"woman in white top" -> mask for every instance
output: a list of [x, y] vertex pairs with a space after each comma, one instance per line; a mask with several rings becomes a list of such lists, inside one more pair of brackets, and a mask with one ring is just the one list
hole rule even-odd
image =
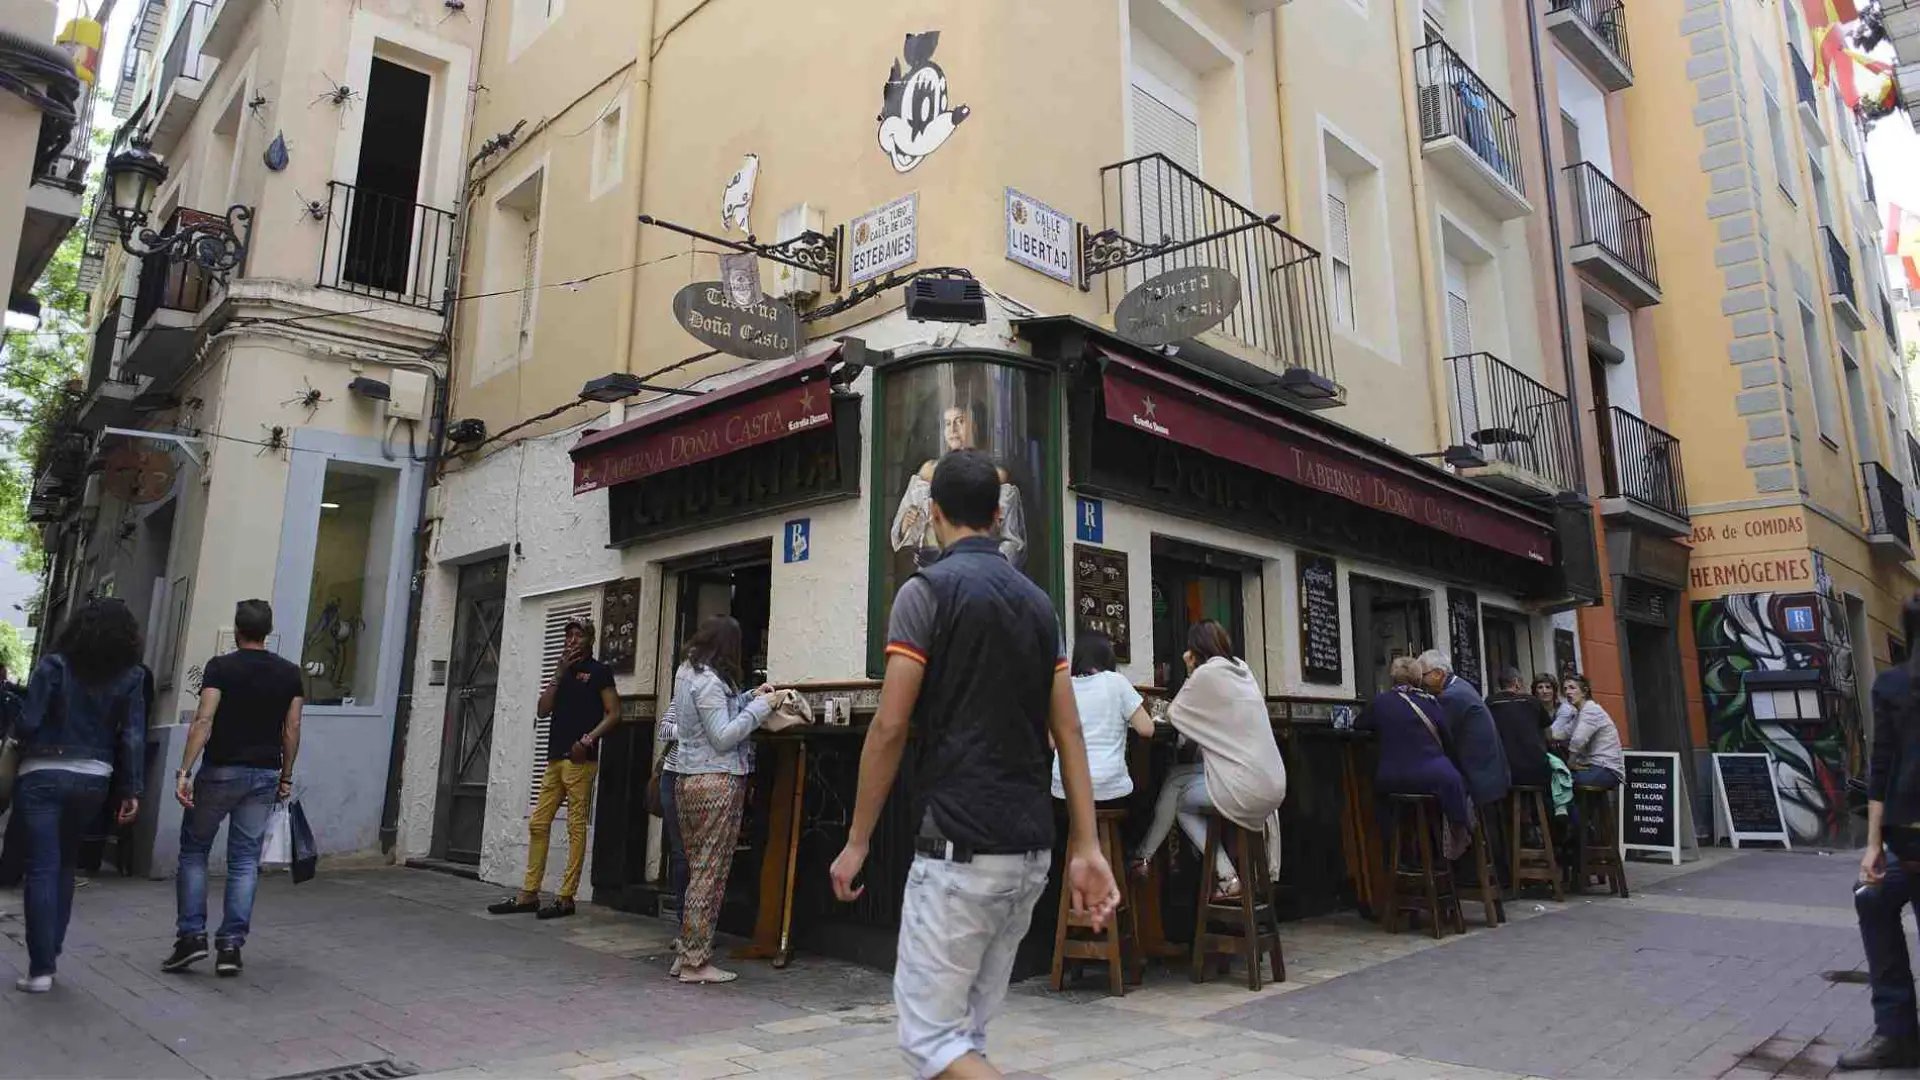
[[[1114, 649], [1107, 635], [1087, 631], [1078, 636], [1072, 658], [1073, 688], [1092, 778], [1094, 800], [1105, 809], [1110, 802], [1116, 807], [1134, 790], [1126, 759], [1128, 728], [1147, 738], [1153, 734], [1153, 723], [1144, 706], [1142, 697], [1124, 676], [1117, 673]], [[1058, 752], [1053, 762], [1052, 791], [1054, 799], [1064, 800]]]

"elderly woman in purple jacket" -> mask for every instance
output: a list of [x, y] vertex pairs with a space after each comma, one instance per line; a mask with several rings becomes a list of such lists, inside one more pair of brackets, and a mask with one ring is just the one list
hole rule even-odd
[[1438, 799], [1443, 817], [1463, 837], [1471, 829], [1472, 811], [1465, 781], [1451, 759], [1448, 730], [1440, 702], [1419, 685], [1426, 669], [1420, 661], [1411, 657], [1395, 658], [1390, 669], [1393, 686], [1377, 695], [1359, 719], [1357, 727], [1379, 732], [1379, 759], [1375, 782], [1376, 795], [1403, 794], [1431, 795]]

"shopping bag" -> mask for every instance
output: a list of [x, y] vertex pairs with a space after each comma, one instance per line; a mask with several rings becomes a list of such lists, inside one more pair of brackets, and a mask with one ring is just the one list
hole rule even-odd
[[318, 852], [314, 836], [302, 807], [297, 800], [289, 804], [290, 827], [292, 846], [291, 874], [293, 882], [297, 884], [311, 879], [316, 873]]
[[263, 837], [259, 862], [263, 865], [286, 865], [292, 862], [292, 847], [290, 815], [287, 803], [276, 803], [272, 809]]

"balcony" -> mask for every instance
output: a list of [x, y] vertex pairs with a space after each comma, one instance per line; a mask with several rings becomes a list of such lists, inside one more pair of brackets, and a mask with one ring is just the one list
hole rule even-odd
[[1852, 331], [1865, 330], [1866, 323], [1858, 302], [1857, 286], [1853, 274], [1850, 252], [1829, 227], [1823, 225], [1820, 231], [1825, 245], [1830, 279], [1829, 297], [1836, 319]]
[[122, 374], [116, 359], [122, 302], [116, 300], [94, 333], [86, 389], [77, 417], [78, 427], [95, 434], [104, 427], [124, 425], [134, 414], [133, 404], [138, 392], [138, 378]]
[[1886, 291], [1882, 289], [1879, 294], [1880, 315], [1885, 336], [1898, 366], [1905, 368], [1905, 359], [1901, 356], [1898, 325], [1892, 303]]
[[153, 116], [150, 137], [155, 153], [163, 153], [175, 143], [197, 112], [204, 94], [218, 65], [218, 61], [203, 55], [199, 47], [211, 5], [204, 0], [198, 0], [186, 6], [176, 23], [161, 58], [159, 74], [155, 84]]
[[1601, 508], [1603, 515], [1628, 521], [1647, 530], [1671, 536], [1690, 534], [1689, 508], [1679, 439], [1620, 407], [1612, 407], [1600, 426], [1604, 487]]
[[1486, 352], [1447, 357], [1451, 391], [1452, 444], [1446, 456], [1466, 477], [1509, 494], [1532, 499], [1550, 498], [1575, 487], [1576, 459], [1570, 442], [1573, 414], [1568, 399]]
[[1448, 45], [1437, 40], [1413, 51], [1419, 88], [1419, 108], [1424, 156], [1441, 172], [1463, 188], [1491, 214], [1504, 221], [1524, 216], [1532, 211], [1524, 190], [1520, 128], [1514, 113]]
[[329, 182], [329, 206], [317, 285], [439, 313], [444, 311], [454, 231], [455, 214], [406, 199], [338, 182]]
[[1545, 24], [1565, 51], [1607, 90], [1620, 91], [1632, 85], [1633, 77], [1628, 46], [1625, 11], [1623, 0], [1551, 0]]
[[1862, 463], [1863, 483], [1867, 507], [1868, 539], [1874, 553], [1894, 557], [1901, 561], [1908, 561], [1914, 557], [1909, 513], [1901, 484], [1897, 477], [1878, 463], [1869, 461]]
[[167, 0], [136, 0], [137, 6], [121, 56], [122, 64], [112, 101], [112, 115], [118, 119], [125, 119], [144, 96], [147, 87], [142, 75], [147, 69], [144, 61], [153, 55], [164, 27]]
[[1789, 50], [1796, 91], [1797, 113], [1810, 149], [1826, 148], [1829, 140], [1821, 122], [1813, 78], [1797, 47]]
[[[143, 376], [165, 386], [187, 368], [207, 330], [204, 320], [222, 283], [221, 276], [190, 261], [173, 261], [163, 252], [141, 260], [138, 289], [132, 308], [128, 341], [120, 369], [122, 377]], [[159, 235], [166, 237], [197, 220], [222, 221], [219, 216], [181, 207], [171, 214]]]
[[1583, 273], [1631, 307], [1640, 308], [1659, 304], [1661, 297], [1650, 214], [1593, 164], [1585, 161], [1565, 167], [1563, 174], [1568, 178], [1575, 221], [1568, 254]]
[[262, 5], [262, 0], [212, 0], [200, 49], [202, 55], [226, 59], [237, 44], [244, 28]]
[[1096, 234], [1081, 226], [1082, 288], [1089, 289], [1094, 274], [1103, 274], [1108, 310], [1113, 312], [1129, 290], [1158, 275], [1189, 268], [1217, 268], [1236, 278], [1240, 294], [1221, 321], [1200, 336], [1198, 345], [1214, 339], [1227, 348], [1222, 364], [1248, 369], [1221, 373], [1275, 392], [1305, 408], [1322, 409], [1344, 404], [1344, 393], [1336, 382], [1320, 253], [1213, 187], [1157, 152], [1101, 168], [1103, 229]]
[[81, 218], [90, 150], [92, 94], [83, 92], [74, 104], [80, 120], [72, 124], [57, 143], [44, 137], [59, 132], [56, 124], [50, 133], [50, 121], [41, 122], [43, 140], [36, 150], [27, 192], [11, 288], [14, 293], [30, 291], [69, 232]]

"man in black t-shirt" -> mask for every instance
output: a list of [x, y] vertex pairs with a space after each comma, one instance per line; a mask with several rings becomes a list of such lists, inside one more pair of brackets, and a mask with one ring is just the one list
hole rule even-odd
[[899, 1042], [916, 1076], [997, 1076], [986, 1059], [985, 1029], [1004, 1001], [1015, 955], [1048, 878], [1054, 831], [1048, 734], [1057, 745], [1070, 826], [1066, 883], [1074, 910], [1089, 912], [1097, 929], [1119, 899], [1111, 869], [1096, 843], [1090, 772], [1057, 617], [1048, 596], [1008, 562], [993, 534], [999, 519], [999, 473], [989, 457], [973, 451], [956, 451], [939, 460], [931, 479], [932, 523], [943, 554], [902, 586], [892, 609], [880, 706], [864, 740], [855, 808], [845, 848], [830, 868], [836, 896], [851, 903], [865, 888], [856, 887], [882, 807], [893, 787], [910, 728], [918, 746], [913, 790], [916, 852], [902, 903], [894, 984]]
[[[227, 874], [222, 921], [215, 937], [217, 975], [236, 976], [242, 971], [241, 950], [249, 930], [262, 842], [275, 803], [290, 797], [292, 772], [299, 747], [304, 688], [300, 668], [266, 648], [273, 626], [272, 608], [265, 600], [241, 600], [234, 615], [235, 651], [214, 658], [205, 665], [197, 712], [189, 730], [181, 766], [176, 775], [176, 797], [185, 810], [181, 825], [177, 893], [177, 941], [173, 952], [162, 964], [163, 971], [180, 972], [207, 955], [206, 919], [207, 857], [222, 821], [228, 824]], [[206, 758], [196, 778], [190, 770], [204, 748]]]
[[[574, 617], [566, 623], [563, 652], [554, 675], [539, 697], [537, 716], [550, 719], [547, 747], [547, 765], [536, 806], [529, 820], [529, 852], [522, 888], [518, 894], [490, 905], [488, 911], [496, 915], [537, 911], [537, 918], [550, 919], [575, 914], [574, 899], [584, 867], [600, 738], [619, 722], [619, 703], [610, 666], [593, 658], [594, 628], [590, 619]], [[538, 906], [539, 890], [544, 880], [552, 821], [563, 803], [569, 807], [567, 865], [553, 904]]]

